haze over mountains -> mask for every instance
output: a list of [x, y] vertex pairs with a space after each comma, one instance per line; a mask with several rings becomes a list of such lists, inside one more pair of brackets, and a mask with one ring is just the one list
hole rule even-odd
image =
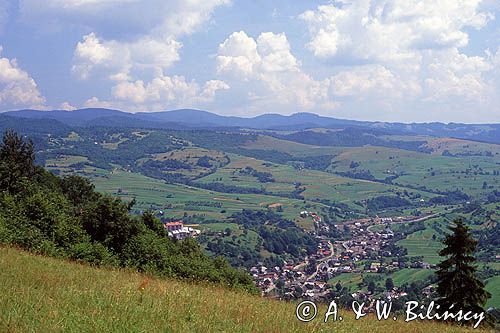
[[[10, 111], [0, 114], [0, 122], [10, 122], [15, 121], [12, 117], [23, 118], [26, 125], [40, 126], [47, 122], [58, 122], [62, 125], [73, 126], [98, 126], [121, 127], [156, 128], [228, 128], [233, 127], [263, 130], [304, 130], [321, 127], [331, 129], [353, 127], [392, 134], [413, 135], [426, 135], [442, 137], [450, 137], [495, 143], [500, 144], [500, 124], [471, 124], [451, 123], [447, 124], [434, 122], [430, 123], [398, 123], [346, 120], [321, 116], [311, 113], [298, 113], [288, 116], [276, 114], [266, 114], [250, 118], [231, 116], [222, 116], [207, 111], [187, 109], [146, 113], [130, 113], [116, 110], [97, 108], [90, 108], [71, 111], [56, 110], [50, 111], [26, 110]], [[38, 122], [43, 118], [44, 122]]]

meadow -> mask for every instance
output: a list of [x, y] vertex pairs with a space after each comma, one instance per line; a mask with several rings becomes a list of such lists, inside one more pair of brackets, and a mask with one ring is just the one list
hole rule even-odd
[[[262, 194], [246, 194], [224, 193], [207, 190], [181, 184], [170, 184], [160, 180], [144, 176], [138, 173], [130, 172], [117, 168], [111, 171], [87, 167], [82, 175], [90, 178], [98, 191], [121, 197], [126, 200], [136, 199], [136, 209], [145, 210], [149, 209], [162, 210], [170, 217], [182, 217], [185, 212], [190, 215], [196, 214], [204, 216], [208, 219], [226, 219], [231, 215], [244, 209], [264, 209], [271, 205], [280, 204], [283, 209], [285, 217], [294, 220], [299, 221], [308, 228], [312, 228], [312, 220], [304, 221], [298, 216], [305, 203], [301, 200]], [[325, 205], [314, 202], [306, 202], [312, 209], [319, 209]]]
[[[320, 199], [326, 199], [346, 204], [354, 210], [362, 210], [364, 209], [355, 203], [382, 195], [389, 195], [398, 192], [403, 192], [405, 188], [367, 180], [347, 178], [323, 171], [304, 169], [297, 169], [289, 165], [271, 163], [250, 157], [246, 157], [233, 154], [229, 154], [231, 162], [225, 166], [218, 168], [216, 172], [200, 179], [199, 182], [212, 182], [217, 181], [243, 187], [262, 187], [271, 192], [275, 193], [292, 192], [297, 184], [306, 189], [301, 193], [307, 200]], [[258, 171], [271, 173], [275, 181], [268, 183], [258, 183], [254, 177], [239, 172], [248, 165]], [[437, 196], [426, 192], [417, 190], [409, 190], [413, 193], [417, 194], [426, 199]]]
[[[457, 189], [474, 196], [483, 196], [495, 189], [500, 189], [500, 178], [493, 173], [499, 170], [500, 156], [500, 149], [499, 145], [453, 139], [412, 136], [387, 136], [392, 140], [422, 141], [427, 142], [423, 147], [432, 151], [426, 153], [393, 148], [366, 145], [361, 147], [325, 147], [302, 144], [261, 135], [257, 140], [245, 144], [244, 149], [252, 149], [275, 150], [297, 156], [313, 156], [332, 155], [331, 165], [325, 170], [335, 173], [354, 172], [367, 169], [377, 179], [382, 180], [388, 177], [398, 176], [393, 182], [403, 187], [418, 187], [424, 185], [429, 189], [435, 191], [452, 191]], [[442, 156], [445, 151], [455, 156]], [[483, 188], [485, 181], [487, 186]], [[352, 162], [356, 163], [354, 168]]]
[[395, 286], [398, 287], [404, 284], [410, 284], [413, 282], [421, 281], [426, 279], [434, 273], [434, 270], [428, 269], [420, 269], [406, 268], [390, 273], [375, 273], [371, 272], [359, 273], [343, 273], [336, 276], [329, 280], [330, 284], [334, 285], [338, 282], [340, 282], [342, 286], [348, 288], [352, 291], [367, 290], [366, 286], [360, 289], [358, 285], [363, 281], [363, 277], [372, 277], [376, 278], [376, 285], [385, 290], [385, 282], [387, 278], [392, 278]]
[[432, 228], [427, 228], [427, 229], [415, 232], [411, 234], [405, 239], [398, 242], [397, 244], [407, 249], [408, 251], [408, 256], [422, 256], [424, 261], [430, 264], [436, 264], [442, 260], [438, 253], [442, 247], [442, 243], [438, 240], [431, 239], [435, 232]]
[[343, 321], [325, 323], [322, 321], [326, 308], [320, 305], [318, 318], [308, 323], [299, 322], [295, 317], [296, 303], [276, 301], [202, 283], [193, 283], [155, 278], [125, 270], [98, 269], [83, 265], [35, 255], [12, 248], [0, 248], [0, 294], [2, 298], [0, 305], [0, 331], [5, 332], [194, 332], [384, 332], [476, 332], [480, 331], [453, 325], [426, 321], [405, 323], [401, 317], [397, 320], [378, 321], [371, 315], [356, 321], [350, 312], [342, 310]]

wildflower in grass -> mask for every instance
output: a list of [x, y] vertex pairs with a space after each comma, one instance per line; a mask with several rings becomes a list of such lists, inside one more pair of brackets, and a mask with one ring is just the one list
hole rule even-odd
[[143, 299], [143, 295], [144, 291], [149, 284], [150, 282], [150, 281], [147, 277], [143, 279], [137, 290], [140, 292], [140, 303], [142, 303]]
[[138, 288], [138, 291], [143, 292], [148, 285], [149, 285], [150, 281], [147, 277], [145, 278], [144, 278]]

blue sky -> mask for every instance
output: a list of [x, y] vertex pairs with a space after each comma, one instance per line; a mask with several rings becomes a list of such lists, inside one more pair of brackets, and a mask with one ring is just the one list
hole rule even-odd
[[393, 121], [500, 122], [500, 2], [496, 0], [401, 0], [313, 1], [163, 0], [0, 0], [0, 111], [25, 108], [50, 109], [69, 109], [88, 107], [108, 107], [134, 112], [158, 111], [179, 108], [199, 108], [226, 115], [252, 116], [264, 113], [291, 114], [297, 112], [309, 112], [344, 118]]

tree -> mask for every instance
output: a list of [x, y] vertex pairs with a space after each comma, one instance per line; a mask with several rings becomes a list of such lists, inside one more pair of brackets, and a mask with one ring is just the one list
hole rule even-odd
[[12, 194], [16, 193], [20, 191], [20, 185], [23, 180], [28, 180], [32, 179], [35, 173], [35, 167], [34, 162], [35, 158], [32, 140], [25, 141], [23, 138], [12, 131], [6, 131], [3, 137], [3, 141], [0, 147], [0, 191], [6, 191]]
[[375, 292], [376, 288], [375, 282], [373, 281], [374, 280], [370, 281], [367, 288], [369, 292], [373, 294]]
[[385, 282], [385, 284], [387, 291], [391, 291], [394, 287], [394, 283], [392, 279], [393, 278], [387, 278]]
[[469, 228], [465, 225], [462, 219], [456, 219], [450, 229], [453, 233], [446, 236], [443, 242], [445, 246], [438, 254], [447, 258], [438, 264], [439, 269], [436, 273], [438, 278], [437, 292], [439, 296], [437, 303], [442, 311], [447, 311], [454, 303], [454, 309], [460, 309], [464, 312], [469, 311], [476, 313], [484, 312], [483, 307], [491, 294], [484, 289], [484, 283], [477, 278], [475, 273], [477, 269], [473, 264], [475, 261], [473, 254], [477, 245], [477, 241], [472, 238], [469, 232]]
[[167, 237], [168, 233], [163, 225], [154, 215], [152, 211], [147, 211], [143, 213], [142, 218], [143, 223], [151, 230], [154, 232], [159, 236], [163, 237]]
[[60, 186], [63, 192], [73, 205], [80, 207], [84, 205], [89, 203], [94, 202], [98, 199], [98, 195], [95, 191], [94, 185], [87, 179], [76, 175], [71, 175], [65, 177], [60, 180]]

